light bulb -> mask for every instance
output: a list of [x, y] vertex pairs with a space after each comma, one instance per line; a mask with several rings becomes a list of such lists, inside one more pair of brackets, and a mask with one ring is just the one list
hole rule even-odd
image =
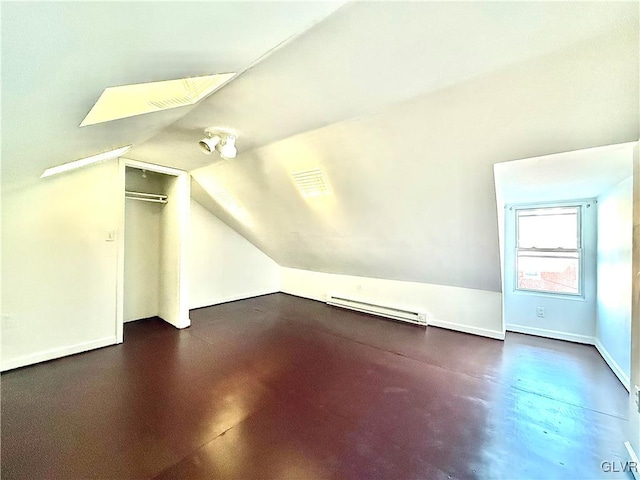
[[232, 136], [228, 136], [223, 146], [221, 147], [220, 152], [221, 156], [226, 159], [232, 159], [236, 157], [237, 153], [237, 149], [235, 146], [235, 142], [236, 138]]
[[204, 138], [200, 140], [199, 145], [203, 153], [207, 154], [211, 154], [214, 150], [221, 140], [221, 136], [216, 135], [212, 137]]

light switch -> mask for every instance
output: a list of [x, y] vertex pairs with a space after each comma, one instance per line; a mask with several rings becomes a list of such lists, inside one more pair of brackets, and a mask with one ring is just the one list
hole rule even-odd
[[111, 242], [115, 241], [116, 232], [113, 230], [111, 230], [107, 232], [106, 240], [107, 242]]

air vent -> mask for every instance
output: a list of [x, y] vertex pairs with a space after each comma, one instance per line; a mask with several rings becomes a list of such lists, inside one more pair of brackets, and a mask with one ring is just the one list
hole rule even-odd
[[183, 93], [181, 96], [174, 97], [156, 100], [151, 100], [149, 103], [159, 109], [166, 109], [189, 105], [196, 103], [196, 102], [218, 86], [220, 82], [218, 75], [209, 76], [189, 78], [181, 80]]
[[119, 86], [106, 88], [80, 125], [85, 126], [184, 106], [193, 105], [222, 86], [234, 77], [236, 73], [226, 73], [163, 81]]
[[218, 203], [226, 209], [231, 212], [236, 211], [241, 209], [240, 205], [231, 195], [228, 191], [224, 190], [219, 190], [212, 195]]
[[215, 200], [215, 201], [230, 214], [243, 223], [248, 226], [252, 225], [251, 219], [248, 213], [229, 192], [224, 189], [219, 189], [210, 194]]
[[298, 189], [304, 197], [312, 197], [326, 195], [330, 193], [329, 187], [325, 177], [321, 169], [318, 167], [316, 168], [293, 172], [291, 174]]

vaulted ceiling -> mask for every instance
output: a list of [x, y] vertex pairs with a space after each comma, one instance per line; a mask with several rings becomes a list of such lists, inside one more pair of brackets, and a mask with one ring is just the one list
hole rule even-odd
[[[193, 197], [282, 265], [321, 271], [494, 290], [500, 288], [493, 163], [594, 146], [639, 140], [638, 3], [479, 2], [227, 3], [3, 3], [2, 7], [2, 148], [3, 190], [34, 182], [45, 167], [132, 142], [128, 157], [192, 171]], [[226, 71], [245, 72], [198, 105], [82, 128], [78, 125], [104, 87]], [[238, 131], [238, 158], [229, 162], [200, 153], [197, 143], [206, 127], [224, 126]], [[301, 196], [292, 182], [291, 171], [320, 166], [332, 190], [329, 195], [311, 198]], [[245, 214], [240, 216], [211, 195], [222, 190], [232, 196]]]
[[80, 123], [106, 87], [187, 77], [222, 72], [242, 72], [277, 48], [339, 8], [343, 2], [96, 2], [4, 1], [0, 4], [2, 28], [2, 167], [5, 186], [9, 187], [36, 181], [44, 168], [127, 144], [137, 145], [160, 134], [162, 130], [190, 112], [194, 107], [186, 107], [80, 128]]

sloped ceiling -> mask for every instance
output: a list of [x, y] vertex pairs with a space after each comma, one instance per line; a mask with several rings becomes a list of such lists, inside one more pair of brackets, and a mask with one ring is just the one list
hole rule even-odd
[[141, 143], [188, 113], [194, 107], [186, 107], [80, 128], [79, 124], [106, 87], [225, 72], [242, 72], [279, 45], [308, 28], [340, 7], [342, 2], [61, 2], [18, 2], [2, 1], [1, 5], [2, 115], [2, 160], [3, 188], [10, 189], [36, 182], [45, 168], [124, 145]]
[[232, 127], [240, 133], [239, 147], [245, 152], [305, 132], [338, 122], [372, 114], [406, 100], [560, 50], [594, 37], [605, 36], [621, 28], [633, 28], [638, 6], [598, 3], [418, 2], [355, 2], [349, 3], [264, 61], [220, 92], [210, 98], [146, 144], [136, 146], [131, 154], [139, 159], [185, 166], [189, 170], [209, 164], [211, 159], [200, 154], [196, 144], [206, 127], [219, 125]]
[[[361, 3], [348, 5], [169, 128], [161, 145], [150, 142], [134, 151], [147, 159], [162, 157], [157, 147], [181, 149], [186, 157], [196, 138], [188, 133], [226, 120], [244, 134], [238, 144], [245, 149], [234, 162], [220, 162], [193, 170], [195, 197], [283, 266], [312, 270], [500, 291], [496, 203], [493, 178], [493, 163], [638, 139], [638, 5], [603, 4]], [[318, 166], [324, 170], [333, 191], [329, 196], [305, 199], [295, 190], [290, 172]], [[249, 221], [240, 221], [205, 194], [224, 188], [248, 211]], [[193, 163], [207, 160], [194, 151]]]
[[[97, 36], [64, 64], [79, 76], [73, 83], [76, 95], [46, 97], [47, 88], [29, 79], [32, 90], [20, 86], [20, 73], [14, 73], [10, 85], [18, 85], [11, 109], [18, 110], [20, 99], [32, 99], [39, 106], [55, 101], [67, 129], [57, 130], [65, 139], [55, 141], [57, 158], [71, 151], [104, 147], [106, 137], [114, 143], [136, 143], [126, 156], [192, 171], [195, 198], [283, 266], [329, 272], [450, 285], [496, 291], [500, 289], [496, 203], [493, 182], [493, 163], [582, 148], [638, 140], [638, 3], [556, 2], [353, 2], [340, 8], [318, 7], [307, 11], [304, 3], [286, 3], [287, 13], [268, 3], [274, 25], [285, 25], [274, 33], [268, 20], [244, 26], [241, 3], [224, 4], [225, 25], [243, 25], [240, 29], [227, 28], [231, 41], [223, 35], [206, 44], [190, 41], [204, 33], [215, 15], [198, 9], [210, 22], [184, 22], [179, 48], [151, 21], [148, 26], [130, 24], [103, 39]], [[323, 19], [195, 107], [119, 121], [80, 134], [71, 127], [81, 119], [105, 85], [149, 80], [148, 73], [167, 78], [188, 74], [209, 66], [215, 71], [228, 70], [257, 58], [259, 53], [322, 15]], [[224, 161], [201, 154], [196, 143], [208, 126], [229, 127], [239, 132], [237, 160]], [[45, 28], [43, 14], [37, 27], [12, 27], [7, 35], [3, 10], [3, 56], [6, 38], [38, 61], [38, 72], [50, 68], [39, 32]], [[327, 196], [305, 199], [295, 189], [289, 172], [309, 167], [322, 167], [333, 192]], [[153, 42], [133, 44], [134, 56], [124, 46], [110, 50], [109, 45], [139, 29], [158, 42], [149, 60], [143, 55]], [[224, 188], [247, 213], [241, 222], [208, 194]], [[11, 176], [24, 171], [19, 162], [31, 162], [38, 150], [13, 144]], [[17, 114], [20, 126], [46, 123], [32, 112]], [[113, 61], [106, 69], [91, 54], [94, 48]], [[22, 28], [31, 29], [34, 40], [14, 40]], [[299, 9], [299, 23], [288, 24], [289, 8]], [[84, 74], [75, 61], [96, 69]], [[32, 69], [15, 59], [13, 69]], [[3, 127], [3, 174], [5, 132]]]

